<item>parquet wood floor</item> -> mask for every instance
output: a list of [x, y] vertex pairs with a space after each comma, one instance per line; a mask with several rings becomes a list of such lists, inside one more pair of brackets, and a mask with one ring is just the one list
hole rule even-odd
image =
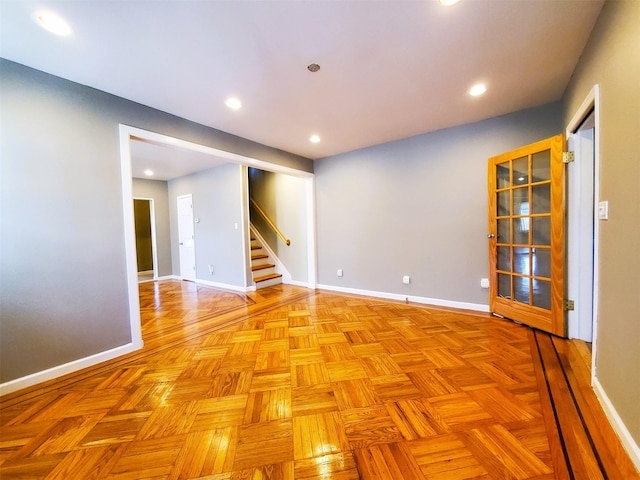
[[198, 479], [221, 480], [260, 479], [520, 479], [639, 478], [612, 432], [589, 387], [588, 367], [579, 346], [488, 315], [403, 304], [279, 285], [246, 295], [226, 292], [185, 282], [165, 281], [139, 284], [144, 348], [139, 352], [0, 398], [0, 479]]

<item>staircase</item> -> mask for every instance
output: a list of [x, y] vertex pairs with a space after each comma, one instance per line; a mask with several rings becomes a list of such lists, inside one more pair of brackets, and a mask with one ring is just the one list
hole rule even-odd
[[251, 237], [251, 267], [253, 280], [257, 289], [258, 289], [282, 283], [282, 274], [276, 272], [276, 265], [272, 261], [260, 242], [257, 238]]

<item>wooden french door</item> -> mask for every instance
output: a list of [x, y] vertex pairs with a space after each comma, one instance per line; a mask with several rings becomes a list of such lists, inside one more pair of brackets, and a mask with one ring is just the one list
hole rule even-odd
[[564, 210], [564, 174], [563, 153], [565, 142], [562, 134], [489, 159], [489, 248], [490, 270], [490, 308], [492, 312], [505, 317], [560, 336], [566, 336], [564, 308]]

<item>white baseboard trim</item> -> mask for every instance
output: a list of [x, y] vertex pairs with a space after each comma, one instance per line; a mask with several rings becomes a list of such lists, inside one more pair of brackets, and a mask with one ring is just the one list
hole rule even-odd
[[38, 372], [13, 380], [0, 384], [0, 396], [1, 396], [66, 375], [98, 364], [138, 350], [144, 346], [141, 341], [140, 344], [135, 343], [131, 343], [102, 352]]
[[245, 293], [251, 291], [255, 291], [255, 286], [251, 286], [245, 287], [229, 284], [198, 279], [196, 279], [195, 283], [222, 289], [235, 291]]
[[465, 302], [452, 301], [432, 298], [391, 293], [350, 288], [319, 284], [316, 288], [345, 293], [402, 301], [406, 301], [423, 304], [468, 310], [483, 312], [490, 312], [488, 305]]
[[292, 280], [287, 281], [289, 282], [284, 282], [284, 280], [283, 279], [283, 283], [301, 287], [310, 288], [314, 288], [316, 287], [312, 287], [308, 282], [304, 282]]
[[606, 415], [614, 430], [620, 439], [625, 450], [638, 471], [640, 472], [640, 446], [636, 443], [631, 434], [617, 412], [613, 404], [608, 397], [603, 387], [600, 383], [597, 378], [593, 378], [593, 388], [596, 396], [600, 402]]

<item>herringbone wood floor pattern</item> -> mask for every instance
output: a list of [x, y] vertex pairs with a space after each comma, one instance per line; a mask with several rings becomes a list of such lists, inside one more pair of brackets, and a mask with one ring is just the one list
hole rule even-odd
[[[538, 479], [571, 478], [576, 464], [580, 470], [575, 478], [604, 478], [602, 462], [582, 459], [580, 439], [574, 448], [561, 434], [562, 422], [579, 423], [569, 413], [557, 420], [548, 368], [567, 359], [570, 350], [527, 328], [485, 315], [440, 310], [280, 285], [245, 296], [182, 282], [171, 281], [140, 284], [144, 350], [1, 399], [0, 478], [93, 479], [339, 479]], [[612, 473], [607, 478], [632, 478], [632, 468]], [[611, 455], [615, 464], [623, 455], [617, 450]]]

